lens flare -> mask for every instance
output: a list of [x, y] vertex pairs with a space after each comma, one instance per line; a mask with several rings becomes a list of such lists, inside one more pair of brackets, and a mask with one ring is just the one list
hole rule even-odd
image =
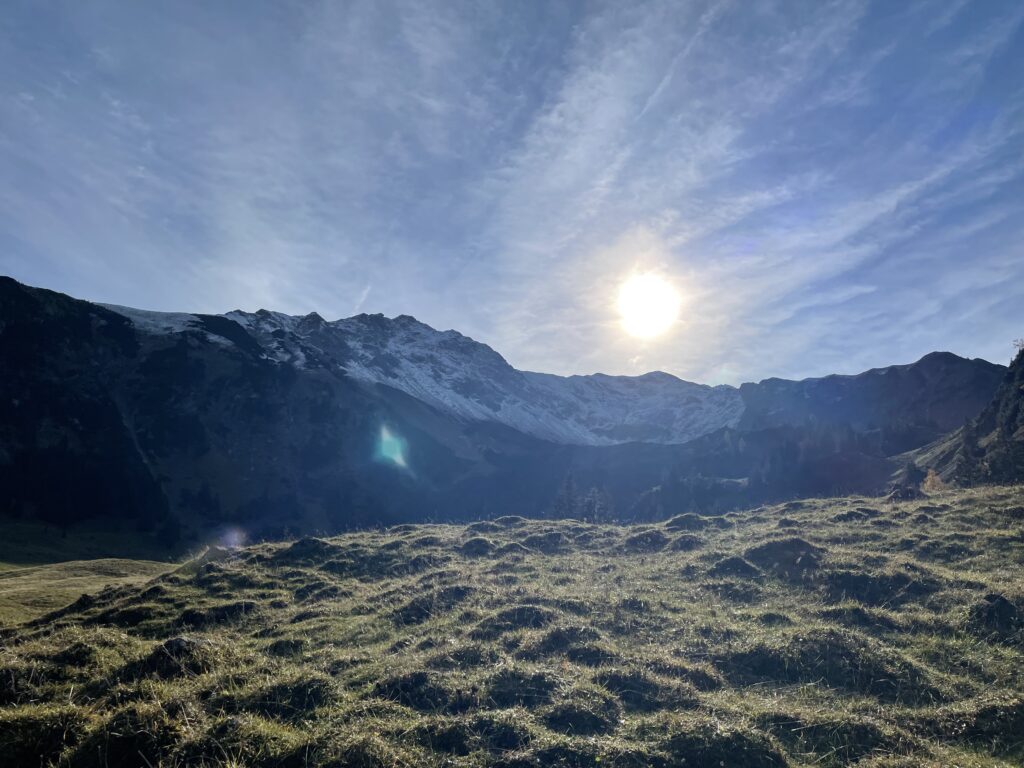
[[377, 451], [377, 456], [379, 460], [392, 464], [401, 468], [407, 468], [406, 449], [406, 441], [401, 437], [393, 432], [386, 426], [381, 427]]
[[229, 527], [222, 530], [218, 538], [217, 544], [223, 548], [232, 549], [236, 549], [245, 545], [247, 541], [247, 535], [241, 528]]

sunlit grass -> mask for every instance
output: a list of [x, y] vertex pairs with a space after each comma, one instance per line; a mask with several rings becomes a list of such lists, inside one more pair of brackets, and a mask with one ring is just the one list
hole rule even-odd
[[508, 518], [465, 526], [423, 525], [248, 547], [229, 560], [181, 569], [142, 585], [113, 588], [7, 634], [0, 657], [0, 765], [16, 756], [82, 765], [221, 765], [270, 766], [564, 766], [719, 765], [732, 766], [1007, 766], [1024, 759], [1024, 658], [1019, 625], [981, 610], [995, 594], [1024, 612], [1024, 520], [1008, 512], [1024, 505], [1020, 487], [944, 494], [895, 506], [875, 499], [825, 500], [638, 527]]

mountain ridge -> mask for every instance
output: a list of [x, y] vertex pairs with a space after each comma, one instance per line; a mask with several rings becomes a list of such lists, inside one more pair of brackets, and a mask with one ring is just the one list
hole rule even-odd
[[[148, 333], [182, 331], [190, 318], [221, 317], [232, 321], [254, 336], [270, 357], [299, 366], [336, 366], [354, 379], [390, 386], [465, 419], [497, 422], [551, 442], [584, 445], [607, 445], [631, 442], [682, 444], [725, 427], [772, 422], [749, 414], [762, 389], [841, 386], [863, 377], [896, 375], [940, 363], [948, 367], [962, 362], [996, 371], [1003, 368], [979, 358], [967, 359], [948, 352], [930, 352], [915, 362], [874, 368], [857, 374], [835, 374], [798, 380], [770, 377], [738, 386], [699, 384], [660, 370], [632, 376], [597, 373], [565, 376], [515, 369], [492, 347], [451, 329], [439, 331], [409, 315], [360, 314], [327, 322], [315, 311], [301, 317], [262, 309], [252, 313], [235, 310], [214, 316], [179, 313], [158, 313], [113, 305], [101, 305], [128, 318]], [[984, 400], [972, 406], [976, 411], [986, 404]], [[945, 432], [958, 425], [943, 424]]]
[[[223, 315], [254, 336], [272, 358], [299, 366], [338, 367], [352, 378], [393, 387], [463, 418], [501, 423], [540, 438], [565, 444], [606, 445], [632, 441], [682, 443], [737, 422], [742, 406], [736, 387], [700, 385], [657, 370], [635, 377], [600, 374], [565, 376], [514, 369], [496, 350], [455, 330], [439, 331], [407, 314], [389, 318], [379, 314], [361, 314], [328, 322], [315, 312], [301, 317], [264, 310], [251, 313], [234, 310]], [[138, 317], [142, 331], [171, 332], [185, 328], [187, 315], [169, 312], [161, 324], [149, 311], [104, 305], [130, 319]], [[682, 398], [690, 407], [684, 412], [673, 407]], [[639, 397], [645, 402], [637, 409], [630, 407]]]
[[[895, 469], [894, 455], [926, 444], [948, 431], [944, 420], [974, 418], [990, 400], [1005, 375], [1003, 367], [942, 354], [879, 374], [744, 386], [738, 390], [690, 384], [662, 372], [635, 378], [558, 376], [516, 371], [498, 353], [454, 331], [438, 332], [410, 317], [396, 321], [368, 315], [330, 323], [318, 315], [157, 313], [101, 306], [5, 279], [0, 280], [0, 364], [10, 373], [0, 380], [0, 513], [67, 526], [98, 517], [137, 527], [169, 542], [228, 525], [257, 538], [409, 521], [455, 520], [513, 514], [555, 514], [650, 520], [689, 509], [715, 511], [802, 495], [882, 492]], [[538, 423], [560, 438], [582, 434], [575, 444], [537, 435]], [[684, 433], [698, 436], [682, 443], [658, 442]]]

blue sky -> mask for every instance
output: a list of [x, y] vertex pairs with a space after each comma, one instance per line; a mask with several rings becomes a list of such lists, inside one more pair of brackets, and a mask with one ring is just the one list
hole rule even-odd
[[[1006, 363], [1024, 327], [1024, 9], [1019, 0], [595, 3], [489, 2], [134, 2], [13, 0], [0, 19], [0, 273], [93, 300], [157, 309], [216, 312], [263, 307], [335, 318], [363, 311], [413, 315], [437, 328], [455, 328], [494, 347], [517, 367], [559, 373], [638, 373], [657, 368], [709, 384], [852, 371], [913, 360], [936, 348]], [[682, 322], [664, 338], [643, 342], [623, 335], [613, 309], [617, 286], [635, 269], [668, 275], [685, 296]]]

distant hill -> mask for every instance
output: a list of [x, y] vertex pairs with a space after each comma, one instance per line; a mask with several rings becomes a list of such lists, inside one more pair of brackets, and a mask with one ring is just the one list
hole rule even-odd
[[266, 311], [212, 315], [152, 312], [93, 304], [0, 277], [0, 515], [67, 526], [89, 518], [113, 519], [171, 545], [229, 527], [254, 538], [425, 519], [461, 519], [516, 513], [648, 518], [689, 507], [715, 509], [799, 495], [875, 492], [884, 488], [899, 452], [922, 447], [981, 411], [1004, 378], [1005, 367], [938, 352], [912, 364], [796, 382], [773, 379], [736, 388], [697, 385], [660, 372], [638, 376], [556, 376], [517, 371], [493, 350], [454, 331], [438, 332], [410, 317], [361, 316], [329, 322], [314, 314], [299, 318]]

